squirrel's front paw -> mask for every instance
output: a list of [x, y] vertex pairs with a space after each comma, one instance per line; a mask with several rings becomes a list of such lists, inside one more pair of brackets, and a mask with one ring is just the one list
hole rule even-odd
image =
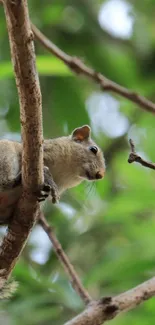
[[52, 198], [52, 203], [57, 203], [59, 200], [60, 199], [58, 190], [57, 186], [54, 181], [48, 167], [44, 166], [44, 183], [41, 187], [39, 196], [38, 197], [38, 201], [40, 202], [45, 200], [46, 198], [51, 196]]
[[47, 184], [42, 184], [39, 191], [38, 190], [37, 197], [39, 202], [41, 202], [45, 200], [51, 193], [51, 186]]
[[40, 189], [39, 193], [37, 195], [38, 201], [41, 202], [45, 200], [49, 197], [53, 198], [52, 199], [52, 203], [58, 203], [60, 198], [59, 195], [58, 190], [56, 185], [53, 180], [53, 184], [49, 185], [50, 184], [43, 184]]

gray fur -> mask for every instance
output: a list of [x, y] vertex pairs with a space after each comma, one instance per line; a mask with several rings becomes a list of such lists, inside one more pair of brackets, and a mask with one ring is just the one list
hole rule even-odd
[[[96, 155], [90, 149], [91, 146], [96, 145], [90, 137], [90, 127], [85, 125], [85, 126], [75, 129], [70, 136], [46, 140], [44, 142], [44, 165], [48, 167], [53, 179], [57, 186], [59, 195], [67, 189], [76, 186], [84, 180], [86, 179], [91, 180], [95, 180], [104, 176], [105, 166], [103, 154], [99, 148]], [[1, 140], [0, 143], [0, 197], [0, 224], [8, 223], [12, 215], [17, 202], [19, 200], [21, 193], [21, 184], [20, 179], [22, 155], [22, 145], [21, 143], [5, 140]]]

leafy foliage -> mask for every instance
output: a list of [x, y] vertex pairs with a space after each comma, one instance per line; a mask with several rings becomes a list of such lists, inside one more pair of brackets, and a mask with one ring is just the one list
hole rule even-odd
[[[155, 271], [154, 257], [155, 207], [154, 193], [155, 187], [154, 171], [148, 170], [136, 164], [129, 165], [127, 161], [129, 149], [128, 142], [129, 137], [133, 138], [140, 153], [149, 159], [155, 162], [154, 137], [154, 116], [142, 110], [137, 106], [123, 98], [106, 93], [102, 93], [99, 88], [88, 80], [75, 76], [62, 62], [51, 55], [36, 42], [37, 63], [39, 72], [43, 99], [43, 113], [44, 133], [45, 137], [52, 137], [67, 134], [74, 128], [88, 122], [92, 127], [93, 135], [97, 142], [104, 150], [107, 167], [106, 178], [95, 185], [87, 183], [69, 191], [62, 197], [61, 204], [57, 206], [46, 205], [46, 215], [49, 221], [55, 228], [58, 237], [63, 247], [69, 256], [84, 284], [94, 298], [108, 295], [114, 295], [130, 288], [151, 277]], [[155, 81], [155, 66], [154, 61], [155, 51], [154, 16], [154, 1], [130, 1], [130, 16], [133, 22], [133, 32], [127, 37], [115, 36], [99, 25], [98, 16], [102, 5], [109, 2], [99, 1], [70, 0], [44, 1], [40, 2], [36, 1], [29, 1], [31, 19], [52, 41], [69, 54], [81, 57], [88, 64], [116, 82], [133, 89], [155, 101], [154, 87]], [[51, 244], [40, 227], [36, 226], [24, 251], [13, 273], [14, 278], [19, 282], [19, 287], [15, 296], [1, 304], [0, 319], [1, 323], [11, 325], [43, 325], [55, 324], [59, 325], [79, 312], [83, 306], [81, 301], [72, 288], [60, 264], [55, 255]], [[0, 136], [18, 140], [20, 136], [19, 107], [17, 93], [10, 60], [10, 53], [3, 9], [1, 6], [0, 14]], [[112, 321], [113, 325], [130, 323], [137, 325], [154, 324], [155, 299], [151, 299], [142, 306]], [[116, 20], [123, 26], [117, 10], [118, 0], [112, 2]], [[116, 29], [114, 20], [111, 24]], [[122, 0], [121, 4], [128, 5]], [[106, 20], [110, 19], [107, 15]]]

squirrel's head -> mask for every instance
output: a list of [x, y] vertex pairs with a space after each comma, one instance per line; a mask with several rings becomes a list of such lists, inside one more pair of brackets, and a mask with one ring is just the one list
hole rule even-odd
[[[76, 156], [74, 150], [74, 154], [75, 160], [77, 163], [73, 165], [78, 167], [79, 172], [79, 177], [84, 179], [91, 180], [98, 180], [103, 178], [105, 173], [105, 163], [103, 153], [101, 150], [91, 138], [91, 129], [87, 124], [83, 126], [75, 129], [72, 133], [70, 137], [72, 139], [70, 140], [74, 142], [74, 148], [76, 151]], [[76, 148], [75, 146], [76, 143]]]
[[70, 136], [61, 137], [49, 140], [45, 140], [44, 153], [44, 162], [46, 166], [48, 166], [55, 182], [57, 184], [60, 194], [67, 189], [76, 186], [80, 183], [85, 179], [93, 181], [101, 179], [104, 177], [105, 169], [105, 164], [103, 154], [101, 150], [95, 143], [91, 138], [91, 130], [89, 126], [85, 125], [75, 129]]

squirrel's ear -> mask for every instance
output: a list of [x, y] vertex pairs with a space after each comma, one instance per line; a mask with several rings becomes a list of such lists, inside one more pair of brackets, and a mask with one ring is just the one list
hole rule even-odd
[[91, 130], [89, 126], [88, 125], [84, 125], [84, 126], [77, 128], [72, 132], [72, 136], [71, 134], [73, 140], [77, 141], [81, 141], [81, 142], [90, 138]]

